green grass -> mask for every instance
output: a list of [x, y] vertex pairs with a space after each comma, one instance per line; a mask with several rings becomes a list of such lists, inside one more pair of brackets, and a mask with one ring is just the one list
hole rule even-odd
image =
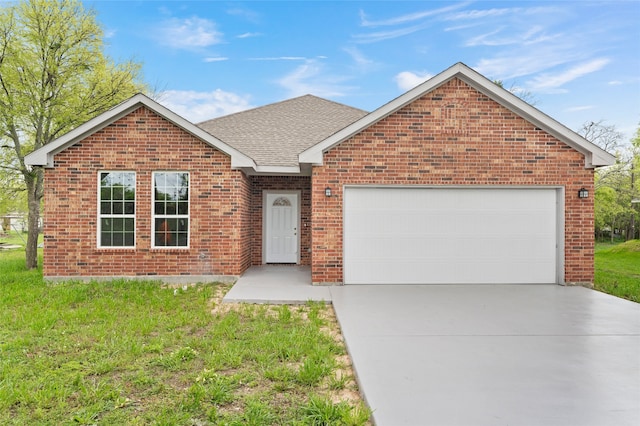
[[[0, 257], [3, 251], [2, 246], [20, 246], [21, 253], [24, 253], [24, 248], [26, 245], [27, 238], [28, 236], [26, 232], [18, 232], [12, 229], [8, 233], [4, 233], [0, 227]], [[42, 244], [44, 240], [43, 234], [39, 234], [38, 241], [39, 244]], [[1, 271], [1, 265], [0, 268]]]
[[621, 244], [597, 244], [595, 254], [595, 275], [594, 286], [597, 290], [623, 298], [640, 303], [640, 240], [632, 240]]
[[47, 425], [96, 424], [145, 425], [202, 425], [213, 424], [236, 425], [368, 425], [370, 412], [359, 398], [353, 375], [345, 364], [345, 350], [330, 306], [310, 304], [301, 307], [238, 305], [220, 305], [220, 299], [228, 287], [220, 284], [200, 284], [183, 289], [168, 288], [156, 282], [116, 280], [102, 283], [69, 282], [53, 284], [43, 282], [41, 271], [24, 271], [24, 254], [22, 250], [0, 251], [0, 425], [40, 424]]

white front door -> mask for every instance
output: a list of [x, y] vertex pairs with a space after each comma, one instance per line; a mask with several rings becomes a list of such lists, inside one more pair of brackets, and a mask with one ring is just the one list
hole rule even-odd
[[298, 193], [267, 193], [266, 198], [266, 216], [265, 231], [266, 244], [265, 263], [297, 263], [299, 258], [298, 253], [299, 242], [298, 234], [299, 230], [298, 217]]

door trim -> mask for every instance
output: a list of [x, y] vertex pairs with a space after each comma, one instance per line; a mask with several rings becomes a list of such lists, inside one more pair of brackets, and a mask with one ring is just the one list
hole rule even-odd
[[301, 204], [302, 190], [263, 190], [262, 193], [262, 264], [266, 264], [267, 250], [267, 213], [268, 209], [267, 202], [267, 195], [280, 195], [297, 194], [297, 214], [296, 218], [297, 238], [297, 248], [298, 246], [296, 264], [300, 264], [301, 252], [301, 231], [300, 227], [301, 221]]

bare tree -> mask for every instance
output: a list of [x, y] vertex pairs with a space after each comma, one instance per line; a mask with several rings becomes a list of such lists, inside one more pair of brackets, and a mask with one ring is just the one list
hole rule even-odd
[[609, 125], [605, 124], [605, 120], [600, 120], [596, 122], [592, 121], [584, 123], [577, 133], [589, 141], [597, 145], [606, 151], [614, 154], [621, 146], [624, 135], [616, 129], [616, 125]]
[[509, 87], [505, 87], [503, 80], [493, 80], [494, 83], [504, 89], [510, 92], [521, 99], [529, 104], [529, 105], [534, 106], [538, 103], [538, 101], [535, 96], [532, 92], [519, 86], [513, 81]]

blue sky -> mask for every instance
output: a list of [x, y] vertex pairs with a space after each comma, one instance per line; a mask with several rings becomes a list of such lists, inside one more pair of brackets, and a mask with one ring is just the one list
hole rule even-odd
[[142, 63], [145, 80], [161, 94], [161, 103], [194, 122], [306, 94], [311, 94], [370, 111], [378, 108], [427, 78], [440, 72], [457, 62], [463, 62], [489, 78], [503, 80], [506, 87], [528, 91], [533, 95], [536, 107], [576, 131], [584, 122], [603, 120], [624, 132], [627, 141], [640, 123], [640, 1], [556, 1], [448, 2], [426, 1], [244, 1], [84, 1], [85, 6], [93, 8], [104, 28], [108, 54], [117, 60], [132, 58]]

